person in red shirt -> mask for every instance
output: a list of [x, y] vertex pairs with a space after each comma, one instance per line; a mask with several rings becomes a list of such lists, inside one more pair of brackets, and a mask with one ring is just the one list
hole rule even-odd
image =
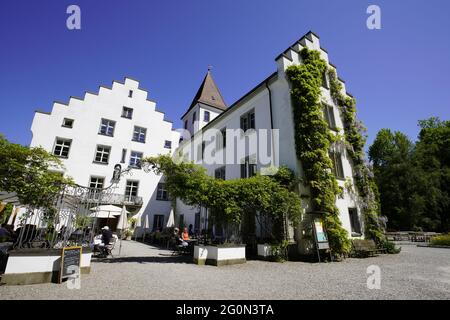
[[190, 239], [188, 229], [186, 228], [184, 228], [182, 235], [182, 239], [185, 241], [189, 240]]

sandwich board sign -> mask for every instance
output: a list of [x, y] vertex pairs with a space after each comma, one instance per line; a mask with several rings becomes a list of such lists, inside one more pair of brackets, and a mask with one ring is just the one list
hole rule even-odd
[[323, 227], [323, 223], [321, 219], [320, 218], [316, 218], [315, 220], [314, 218], [314, 228], [316, 237], [317, 245], [319, 250], [325, 249], [329, 249], [329, 244], [328, 240], [327, 235]]
[[75, 246], [73, 247], [66, 247], [62, 249], [61, 260], [60, 273], [59, 282], [62, 283], [63, 279], [79, 277], [81, 273], [81, 268], [82, 246]]

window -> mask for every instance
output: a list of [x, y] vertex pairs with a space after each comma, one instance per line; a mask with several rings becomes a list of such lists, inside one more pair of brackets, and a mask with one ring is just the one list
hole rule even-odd
[[125, 163], [126, 156], [127, 152], [127, 149], [122, 149], [122, 152], [121, 163]]
[[128, 97], [131, 98], [133, 97], [133, 90], [129, 90], [129, 92]]
[[218, 134], [217, 132], [216, 141], [216, 149], [219, 150], [223, 148], [226, 148], [226, 128], [222, 128]]
[[187, 131], [188, 126], [188, 122], [186, 119], [184, 122], [184, 129], [186, 129]]
[[330, 129], [336, 129], [336, 123], [334, 113], [334, 109], [333, 107], [328, 105], [324, 105], [323, 108], [324, 115], [325, 119], [327, 122]]
[[66, 158], [68, 158], [68, 156], [71, 144], [72, 141], [68, 139], [58, 138], [56, 138], [55, 146], [54, 147], [53, 154], [59, 157]]
[[241, 116], [240, 121], [240, 125], [241, 129], [245, 132], [249, 129], [255, 129], [255, 112], [253, 111], [251, 111]]
[[197, 154], [197, 160], [199, 161], [203, 159], [204, 159], [204, 153], [206, 145], [207, 144], [203, 141], [202, 143], [198, 145]]
[[205, 122], [209, 122], [210, 120], [210, 112], [208, 111], [204, 111], [204, 120]]
[[215, 97], [216, 96], [211, 96], [211, 98], [214, 102], [216, 100]]
[[155, 231], [158, 230], [162, 231], [164, 223], [164, 215], [154, 215], [153, 226], [153, 230], [151, 231]]
[[344, 179], [344, 174], [342, 160], [341, 153], [339, 152], [330, 152], [329, 154], [331, 159], [333, 163], [333, 173], [337, 179]]
[[348, 208], [350, 220], [352, 234], [355, 233], [359, 235], [361, 234], [361, 228], [357, 210], [356, 208]]
[[178, 225], [180, 229], [180, 230], [184, 228], [185, 225], [184, 222], [185, 224], [184, 219], [184, 214], [180, 214], [178, 218]]
[[136, 197], [138, 193], [138, 189], [139, 183], [138, 181], [131, 180], [127, 180], [126, 184], [125, 193], [125, 200], [128, 201], [132, 201], [134, 197]]
[[110, 120], [106, 119], [102, 119], [101, 122], [101, 124], [99, 134], [110, 136], [112, 137], [114, 134], [115, 125], [115, 121]]
[[166, 189], [165, 188], [165, 183], [158, 183], [157, 190], [157, 198], [155, 199], [163, 201], [168, 201], [169, 199], [168, 193]]
[[62, 127], [71, 128], [73, 128], [73, 124], [74, 120], [73, 119], [65, 118], [64, 117]]
[[165, 140], [164, 148], [171, 149], [172, 147], [172, 142], [168, 140]]
[[94, 161], [95, 162], [97, 163], [108, 164], [109, 160], [110, 150], [111, 152], [111, 147], [98, 145], [96, 151], [96, 153]]
[[328, 81], [327, 72], [325, 71], [322, 75], [322, 87], [327, 88], [325, 89], [329, 89]]
[[196, 112], [193, 113], [192, 123], [194, 123], [196, 119]]
[[221, 167], [215, 170], [215, 179], [220, 179], [225, 180], [226, 176], [226, 167], [224, 166], [222, 167]]
[[141, 168], [141, 161], [143, 157], [143, 153], [141, 152], [139, 152], [131, 151], [130, 160], [129, 165], [134, 168]]
[[133, 111], [133, 110], [134, 109], [130, 108], [124, 106], [122, 112], [122, 116], [123, 118], [132, 119]]
[[90, 180], [89, 187], [93, 189], [102, 189], [104, 186], [104, 178], [102, 177], [91, 177]]
[[245, 162], [241, 164], [241, 178], [246, 179], [244, 178], [249, 178], [255, 176], [257, 171], [257, 165], [252, 163], [250, 163], [250, 158], [248, 157], [246, 157], [244, 161]]
[[135, 126], [134, 128], [133, 139], [131, 140], [138, 142], [145, 143], [146, 137], [146, 128], [142, 128], [142, 127]]

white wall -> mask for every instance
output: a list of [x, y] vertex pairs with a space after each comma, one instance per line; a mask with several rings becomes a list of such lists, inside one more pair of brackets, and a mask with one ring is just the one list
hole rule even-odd
[[[88, 186], [91, 176], [105, 177], [105, 186], [109, 186], [115, 164], [121, 164], [124, 170], [129, 164], [131, 151], [142, 152], [145, 157], [171, 153], [178, 147], [179, 134], [172, 130], [172, 123], [164, 120], [164, 114], [156, 109], [156, 103], [147, 99], [147, 92], [139, 88], [139, 82], [126, 78], [124, 83], [113, 82], [112, 88], [100, 87], [99, 94], [86, 93], [84, 99], [72, 98], [67, 105], [55, 102], [50, 115], [36, 112], [31, 129], [33, 135], [31, 146], [40, 146], [52, 153], [56, 136], [72, 140], [68, 159], [62, 159], [66, 169], [64, 175], [71, 176], [78, 185]], [[161, 178], [152, 173], [145, 173], [144, 170], [133, 169], [132, 174], [122, 177], [114, 193], [124, 194], [127, 180], [139, 180], [138, 196], [143, 197], [143, 205], [137, 213], [139, 216], [148, 215], [151, 228], [154, 214], [166, 214], [166, 221], [170, 210], [170, 201], [156, 201], [156, 187]], [[93, 163], [97, 145], [104, 145], [111, 146], [111, 152], [108, 165]], [[113, 138], [98, 134], [102, 117], [116, 122]], [[145, 143], [132, 141], [134, 126], [139, 126], [147, 129], [146, 139]], [[133, 114], [132, 119], [122, 118], [122, 106], [133, 108]], [[62, 127], [64, 117], [74, 119], [73, 128]], [[172, 140], [172, 149], [164, 148], [165, 140]], [[121, 163], [122, 155], [122, 149], [127, 149], [125, 163]], [[133, 90], [132, 98], [128, 98], [129, 90]]]

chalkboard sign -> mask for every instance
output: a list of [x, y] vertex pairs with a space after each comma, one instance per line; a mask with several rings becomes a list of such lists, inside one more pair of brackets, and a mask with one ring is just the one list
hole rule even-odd
[[72, 277], [75, 274], [80, 274], [81, 257], [82, 253], [82, 247], [67, 247], [63, 248], [61, 258], [60, 281], [61, 283], [64, 278]]

